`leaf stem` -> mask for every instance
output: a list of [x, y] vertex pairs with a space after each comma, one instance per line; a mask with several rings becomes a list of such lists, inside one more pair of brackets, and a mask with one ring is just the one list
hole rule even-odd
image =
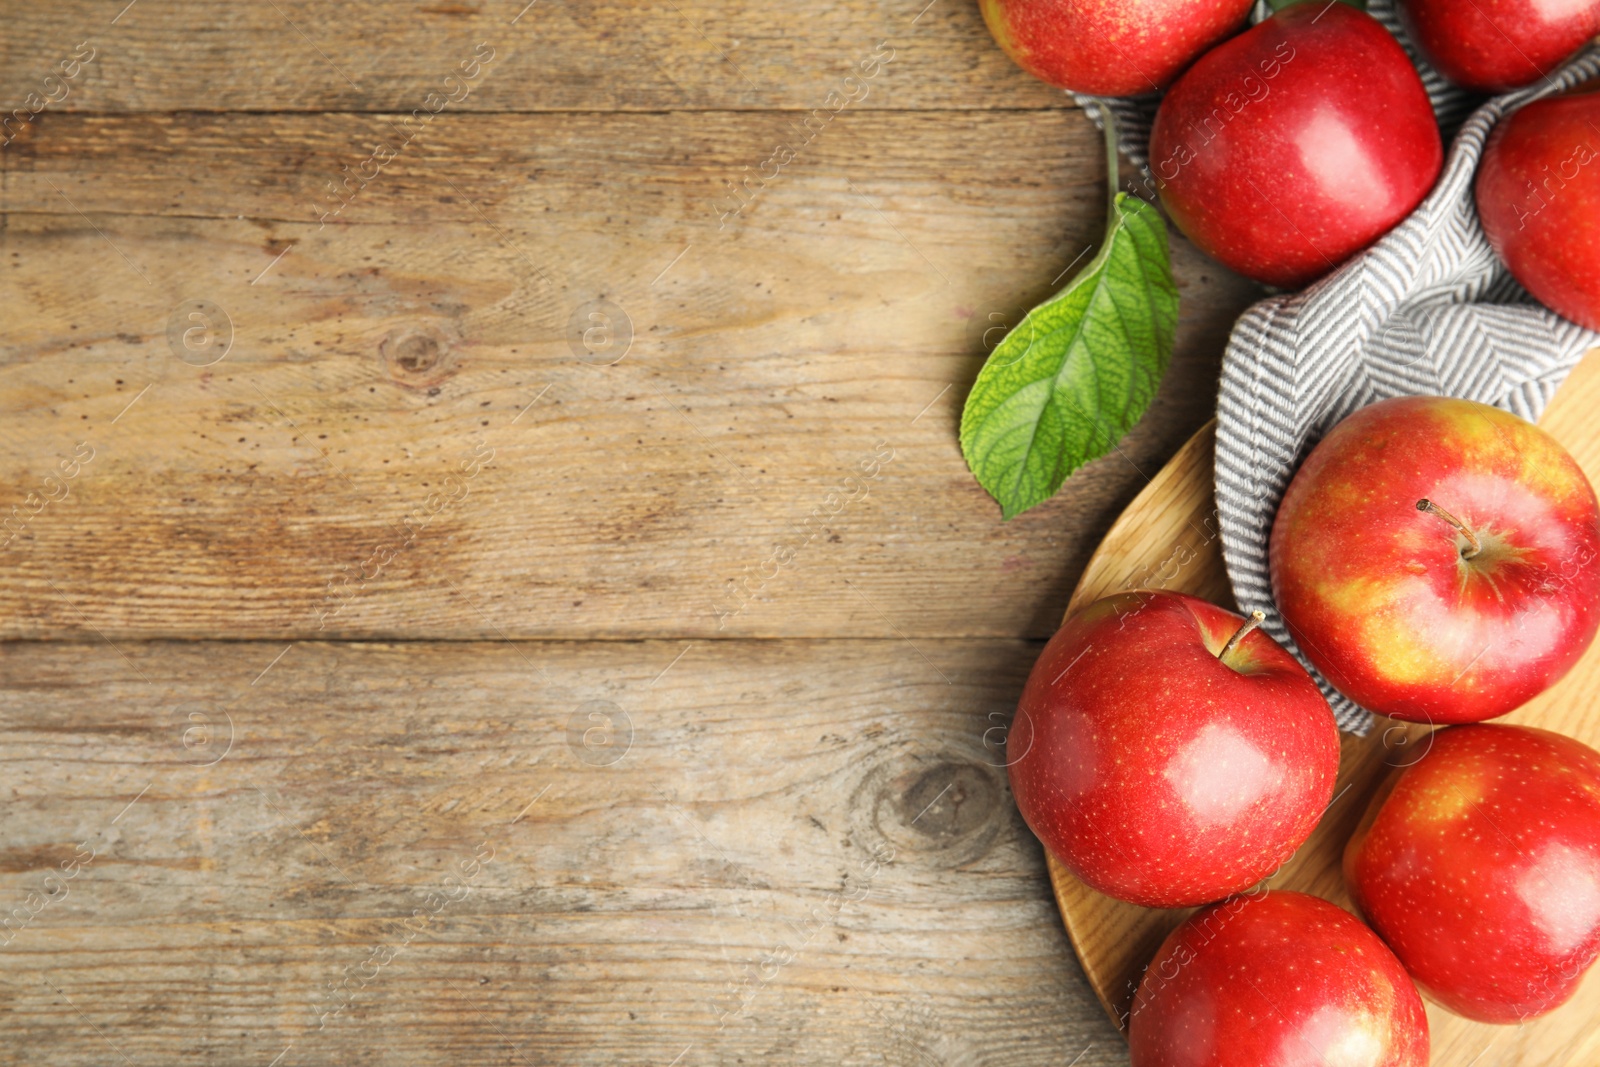
[[1108, 193], [1108, 215], [1107, 234], [1113, 233], [1119, 220], [1117, 201], [1120, 181], [1119, 162], [1118, 129], [1114, 114], [1109, 104], [1102, 99], [1098, 104], [1104, 134], [1106, 153]]

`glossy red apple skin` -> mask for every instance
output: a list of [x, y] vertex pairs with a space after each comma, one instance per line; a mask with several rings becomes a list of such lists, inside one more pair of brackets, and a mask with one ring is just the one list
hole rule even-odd
[[1151, 167], [1161, 201], [1180, 230], [1204, 252], [1241, 274], [1281, 288], [1298, 288], [1326, 274], [1393, 228], [1416, 208], [1437, 180], [1443, 159], [1440, 133], [1419, 75], [1397, 42], [1376, 20], [1346, 4], [1303, 3], [1288, 8], [1206, 54], [1176, 82], [1159, 107], [1151, 138]]
[[989, 30], [1005, 52], [1025, 70], [1052, 85], [1077, 92], [1114, 96], [1147, 94], [1165, 88], [1193, 59], [1243, 25], [1253, 0], [979, 0]]
[[1273, 890], [1260, 895], [1235, 897], [1199, 912], [1169, 935], [1145, 971], [1128, 1021], [1132, 1067], [1303, 1067], [1337, 1064], [1364, 1067], [1427, 1067], [1430, 1038], [1424, 1006], [1404, 968], [1377, 936], [1348, 912], [1314, 896]]
[[[1600, 514], [1592, 487], [1572, 457], [1546, 432], [1508, 412], [1470, 401], [1435, 397], [1404, 397], [1371, 404], [1337, 425], [1309, 454], [1284, 495], [1270, 536], [1269, 565], [1275, 601], [1298, 647], [1334, 686], [1358, 704], [1393, 718], [1440, 724], [1482, 721], [1518, 707], [1562, 678], [1590, 644], [1600, 621]], [[1484, 548], [1473, 561], [1462, 558], [1469, 544], [1445, 519], [1416, 507], [1422, 498], [1435, 502], [1476, 533]]]
[[1600, 330], [1600, 90], [1595, 89], [1530, 103], [1498, 124], [1486, 148], [1476, 180], [1475, 193], [1480, 219], [1494, 249], [1511, 272], [1534, 297], [1559, 314], [1590, 329]]
[[1568, 1000], [1600, 950], [1600, 753], [1574, 740], [1549, 731], [1513, 725], [1483, 724], [1447, 728], [1432, 735], [1432, 747], [1379, 792], [1346, 849], [1345, 878], [1358, 907], [1429, 997], [1457, 1014], [1489, 1023], [1514, 1023], [1548, 1012]]
[[1404, 0], [1400, 10], [1413, 39], [1439, 71], [1456, 84], [1483, 92], [1497, 93], [1531, 84], [1555, 70], [1569, 56], [1600, 31], [1600, 0]]
[[1245, 620], [1196, 597], [1138, 590], [1101, 599], [1069, 618], [1043, 651], [1027, 682], [1007, 742], [1011, 786], [1023, 817], [1049, 850], [1090, 886], [1119, 899], [1157, 908], [1203, 904], [1252, 886], [1275, 870], [1308, 836], [1332, 796], [1340, 745], [1330, 708], [1302, 666], [1260, 630], [1250, 632], [1222, 663], [1217, 655]]

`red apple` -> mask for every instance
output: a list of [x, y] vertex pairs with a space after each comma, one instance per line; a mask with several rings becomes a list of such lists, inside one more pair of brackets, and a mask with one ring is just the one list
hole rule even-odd
[[1459, 85], [1484, 92], [1500, 92], [1530, 84], [1545, 76], [1600, 31], [1600, 0], [1404, 0], [1401, 10], [1413, 38], [1440, 72]]
[[1532, 102], [1498, 124], [1485, 149], [1474, 188], [1479, 215], [1491, 243], [1512, 274], [1536, 298], [1561, 315], [1591, 329], [1600, 330], [1600, 89]]
[[1321, 899], [1296, 892], [1276, 891], [1257, 896], [1235, 897], [1197, 913], [1168, 936], [1143, 975], [1129, 1020], [1131, 1067], [1427, 1067], [1430, 1037], [1424, 1006], [1404, 968], [1377, 936], [1349, 913]]
[[1226, 646], [1247, 620], [1204, 601], [1175, 593], [1139, 591], [1103, 598], [1068, 619], [1042, 653], [1026, 684], [1007, 744], [1012, 788], [1023, 817], [1049, 850], [1092, 887], [1120, 899], [1158, 908], [1206, 903], [1256, 884], [1283, 862], [1307, 837], [1330, 800], [1338, 768], [1339, 744], [1334, 719], [1320, 691], [1298, 662], [1253, 625], [1231, 649]]
[[980, 0], [983, 15], [996, 41], [1024, 70], [1057, 87], [1084, 93], [1113, 96], [1144, 94], [1165, 88], [1194, 58], [1242, 25], [1254, 0]]
[[1450, 727], [1432, 735], [1432, 747], [1379, 792], [1345, 851], [1345, 877], [1359, 908], [1430, 997], [1460, 1015], [1490, 1023], [1514, 1023], [1550, 1011], [1567, 1000], [1600, 951], [1600, 753], [1572, 739], [1543, 730], [1504, 724]]
[[1204, 252], [1240, 273], [1273, 285], [1294, 289], [1328, 273], [1406, 218], [1433, 187], [1443, 161], [1440, 133], [1420, 77], [1399, 44], [1374, 18], [1343, 3], [1301, 3], [1282, 11], [1203, 56], [1171, 89], [1157, 111], [1150, 146], [1151, 169], [1163, 204], [1180, 230]]
[[1292, 480], [1277, 513], [1269, 545], [1270, 576], [1277, 605], [1299, 648], [1335, 687], [1360, 705], [1394, 718], [1439, 724], [1480, 721], [1511, 711], [1559, 680], [1587, 649], [1600, 622], [1600, 511], [1589, 483], [1572, 457], [1544, 431], [1510, 413], [1471, 401], [1437, 397], [1402, 397], [1370, 405], [1341, 422], [1312, 451]]

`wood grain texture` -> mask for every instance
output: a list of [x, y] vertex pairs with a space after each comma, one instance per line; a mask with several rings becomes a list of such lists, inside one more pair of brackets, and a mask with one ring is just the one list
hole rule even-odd
[[132, 111], [409, 111], [483, 41], [495, 50], [495, 62], [460, 107], [488, 111], [581, 110], [807, 109], [822, 107], [829, 91], [838, 90], [880, 42], [887, 42], [895, 56], [862, 103], [894, 109], [1071, 107], [1068, 97], [1024, 75], [993, 45], [975, 3], [965, 0], [844, 0], [800, 9], [753, 0], [672, 0], [663, 4], [598, 0], [422, 0], [361, 4], [268, 0], [218, 6], [201, 0], [141, 0], [109, 4], [78, 0], [59, 0], [9, 9], [0, 48], [0, 105], [16, 108], [80, 42], [89, 41], [95, 53], [51, 110]]
[[[1223, 568], [1212, 486], [1214, 427], [1208, 425], [1175, 456], [1116, 522], [1085, 571], [1069, 611], [1123, 588], [1152, 587], [1188, 592], [1235, 608]], [[1429, 728], [1380, 718], [1366, 737], [1343, 735], [1340, 772], [1333, 802], [1313, 835], [1266, 884], [1315, 894], [1354, 910], [1340, 871], [1343, 849], [1377, 787], [1390, 774], [1425, 755]], [[1195, 909], [1147, 909], [1114, 900], [1087, 887], [1052, 856], [1047, 861], [1064, 922], [1088, 977], [1113, 1021], [1125, 1027], [1135, 991], [1146, 965], [1165, 936]], [[1569, 1004], [1543, 1018], [1514, 1027], [1473, 1023], [1428, 1003], [1433, 1064], [1484, 1067], [1564, 1067], [1595, 1062], [1600, 1043], [1592, 1022], [1600, 1011], [1600, 971], [1589, 975]], [[1501, 721], [1540, 725], [1600, 747], [1600, 647], [1597, 643], [1561, 683]], [[1600, 482], [1600, 431], [1592, 415], [1600, 406], [1600, 349], [1574, 370], [1540, 423], [1570, 450], [1592, 481]]]
[[[1149, 415], [1117, 451], [1076, 475], [1058, 499], [1007, 525], [964, 467], [954, 432], [964, 392], [996, 336], [1097, 240], [1104, 213], [1096, 134], [1077, 113], [864, 112], [842, 118], [744, 212], [720, 226], [721, 178], [756, 160], [789, 120], [758, 112], [651, 115], [442, 115], [324, 226], [311, 211], [320, 188], [393, 131], [383, 116], [51, 116], [34, 136], [7, 149], [0, 300], [29, 310], [9, 324], [0, 375], [0, 515], [20, 505], [81, 441], [97, 451], [65, 496], [14, 527], [0, 574], [0, 636], [237, 637], [1047, 636], [1077, 572], [1112, 516], [1211, 411], [1219, 353], [1234, 317], [1258, 292], [1174, 241], [1183, 308], [1174, 365]], [[433, 516], [426, 502], [477, 447], [495, 454], [458, 501]], [[225, 359], [200, 368], [224, 339], [189, 321], [196, 299], [232, 331]], [[600, 359], [581, 343], [598, 307], [613, 319]], [[426, 528], [394, 533], [420, 507]]]
[[[292, 1065], [389, 1063], [538, 1064], [887, 1064], [1103, 1065], [1125, 1062], [1125, 1050], [1078, 974], [1053, 911], [1038, 847], [1014, 810], [993, 726], [1009, 715], [1038, 645], [1015, 641], [735, 642], [182, 644], [0, 644], [0, 750], [5, 818], [0, 821], [0, 900], [16, 919], [0, 936], [2, 1059], [48, 1049], [51, 1064], [239, 1063]], [[77, 850], [94, 856], [48, 900], [51, 871]], [[485, 842], [492, 855], [472, 877], [461, 872]], [[433, 912], [429, 892], [455, 896]]]
[[[1011, 804], [999, 741], [1026, 672], [1104, 527], [1210, 413], [1223, 340], [1257, 290], [1174, 241], [1183, 315], [1171, 373], [1145, 421], [1050, 504], [1007, 525], [967, 472], [955, 444], [958, 409], [989, 345], [1098, 241], [1104, 213], [1099, 138], [1066, 98], [1020, 73], [993, 45], [971, 0], [842, 0], [804, 10], [739, 0], [322, 3], [68, 0], [8, 10], [1, 51], [0, 212], [0, 555], [0, 728], [0, 1062], [326, 1064], [1124, 1064], [1127, 1053], [1076, 969], [1049, 900], [1043, 855]], [[70, 882], [51, 875], [84, 848], [93, 858]], [[63, 82], [58, 71], [82, 43], [94, 54]]]

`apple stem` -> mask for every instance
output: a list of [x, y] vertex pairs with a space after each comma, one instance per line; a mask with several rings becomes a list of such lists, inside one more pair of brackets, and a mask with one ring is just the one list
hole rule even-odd
[[1239, 645], [1243, 638], [1258, 627], [1265, 620], [1265, 613], [1258, 609], [1252, 611], [1250, 616], [1233, 635], [1228, 641], [1218, 655], [1219, 660], [1225, 661], [1229, 654]]
[[1480, 553], [1482, 546], [1478, 537], [1463, 523], [1450, 513], [1425, 497], [1416, 503], [1417, 510], [1435, 514], [1451, 525], [1467, 542], [1467, 548], [1461, 551], [1461, 559], [1470, 560]]

